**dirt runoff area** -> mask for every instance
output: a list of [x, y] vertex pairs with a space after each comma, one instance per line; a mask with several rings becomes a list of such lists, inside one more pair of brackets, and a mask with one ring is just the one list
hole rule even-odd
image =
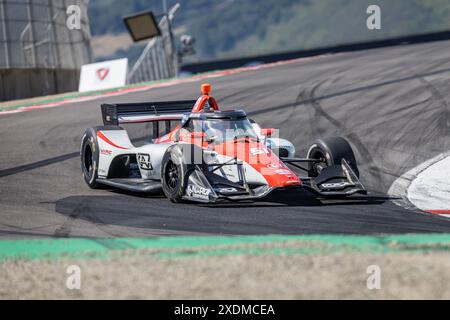
[[[447, 250], [384, 252], [377, 253], [340, 251], [333, 253], [332, 248], [316, 251], [317, 244], [294, 241], [267, 245], [252, 245], [218, 248], [212, 253], [198, 248], [183, 252], [154, 250], [126, 250], [104, 257], [47, 259], [28, 260], [22, 259], [1, 261], [0, 266], [0, 299], [450, 299], [450, 257]], [[309, 248], [308, 252], [295, 250]]]

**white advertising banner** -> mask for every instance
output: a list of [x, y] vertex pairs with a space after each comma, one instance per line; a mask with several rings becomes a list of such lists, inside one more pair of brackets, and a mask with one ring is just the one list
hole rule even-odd
[[84, 65], [82, 66], [81, 70], [79, 86], [79, 92], [93, 91], [121, 87], [126, 85], [128, 62], [128, 58], [120, 59], [107, 61]]

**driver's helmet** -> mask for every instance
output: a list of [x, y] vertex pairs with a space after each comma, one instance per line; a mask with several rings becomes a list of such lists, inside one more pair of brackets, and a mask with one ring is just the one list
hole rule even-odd
[[221, 138], [225, 133], [224, 124], [220, 121], [204, 121], [204, 125], [203, 129], [205, 134], [209, 137]]

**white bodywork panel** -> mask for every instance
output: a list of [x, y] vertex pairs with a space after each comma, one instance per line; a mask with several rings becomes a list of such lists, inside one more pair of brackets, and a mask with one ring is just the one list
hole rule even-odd
[[[97, 139], [99, 147], [99, 157], [98, 176], [104, 178], [102, 177], [107, 177], [110, 165], [112, 161], [116, 156], [124, 154], [133, 154], [132, 150], [134, 147], [131, 142], [126, 131], [124, 130], [102, 130], [98, 132], [100, 132], [116, 145], [112, 145], [97, 135]], [[121, 147], [120, 148], [116, 147], [117, 146]]]
[[172, 143], [165, 144], [148, 144], [141, 147], [135, 149], [137, 156], [137, 160], [139, 167], [140, 172], [143, 179], [150, 179], [157, 180], [161, 179], [161, 167], [162, 159], [167, 149]]
[[289, 141], [285, 139], [279, 138], [267, 138], [267, 142], [266, 143], [267, 147], [274, 151], [278, 149], [286, 149], [288, 152], [288, 157], [290, 158], [294, 158], [295, 156], [295, 148], [293, 144]]
[[98, 175], [102, 178], [106, 178], [113, 159], [121, 155], [135, 155], [138, 163], [140, 172], [143, 179], [154, 179], [159, 180], [161, 171], [161, 162], [166, 150], [171, 144], [149, 144], [139, 147], [133, 147], [126, 130], [103, 130], [99, 131], [110, 140], [114, 145], [104, 141], [101, 137], [97, 137], [99, 148], [99, 164]]
[[[100, 137], [97, 138], [99, 146], [99, 164], [98, 175], [102, 178], [106, 178], [113, 159], [118, 156], [123, 155], [135, 155], [141, 175], [142, 179], [159, 180], [161, 177], [161, 165], [164, 154], [169, 146], [174, 143], [154, 144], [147, 144], [140, 147], [134, 147], [130, 140], [126, 130], [101, 130], [100, 132], [110, 140], [113, 144], [106, 142]], [[295, 148], [291, 142], [285, 139], [277, 138], [267, 138], [260, 134], [261, 130], [260, 126], [254, 122], [253, 127], [267, 147], [273, 150], [280, 148], [284, 148], [288, 150], [290, 158], [295, 156]], [[247, 163], [243, 162], [243, 168], [246, 180], [250, 184], [263, 185], [268, 183], [263, 175]], [[215, 173], [234, 182], [239, 182], [239, 177], [236, 165], [227, 165], [215, 171]], [[215, 158], [211, 163], [222, 163], [233, 160], [232, 158], [217, 154]]]
[[260, 125], [256, 123], [252, 123], [252, 126], [254, 130], [258, 136], [261, 141], [263, 141], [266, 146], [272, 150], [276, 150], [282, 148], [286, 149], [288, 152], [288, 157], [290, 158], [294, 158], [295, 156], [295, 148], [293, 144], [289, 141], [285, 139], [279, 138], [268, 138], [261, 133], [261, 129]]

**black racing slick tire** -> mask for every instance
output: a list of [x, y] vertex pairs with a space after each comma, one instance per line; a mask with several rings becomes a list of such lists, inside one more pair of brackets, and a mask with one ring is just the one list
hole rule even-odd
[[194, 152], [200, 152], [196, 154], [202, 154], [201, 148], [194, 145], [186, 144], [180, 144], [171, 146], [167, 149], [163, 157], [161, 165], [161, 176], [162, 188], [165, 195], [171, 202], [178, 203], [183, 201], [183, 197], [186, 189], [188, 176], [195, 168], [196, 164], [201, 165], [203, 162], [203, 157], [196, 157], [197, 162], [194, 161]]
[[99, 187], [99, 184], [97, 182], [98, 174], [99, 152], [99, 148], [97, 138], [97, 130], [94, 128], [87, 128], [82, 138], [80, 154], [81, 160], [81, 167], [83, 175], [85, 181], [89, 187], [94, 189]]
[[307, 158], [316, 159], [321, 159], [322, 161], [318, 163], [311, 163], [309, 166], [310, 176], [317, 176], [320, 172], [321, 168], [324, 166], [340, 165], [342, 160], [345, 159], [358, 178], [359, 176], [359, 172], [355, 156], [352, 148], [347, 140], [341, 137], [331, 137], [328, 138], [316, 140], [310, 147], [307, 154]]
[[100, 153], [97, 137], [97, 132], [103, 130], [123, 130], [123, 128], [116, 126], [108, 125], [110, 126], [100, 126], [88, 128], [85, 132], [82, 138], [80, 152], [81, 163], [81, 167], [84, 179], [87, 184], [90, 188], [96, 189], [102, 187], [97, 182], [98, 175], [99, 155], [99, 151]]

